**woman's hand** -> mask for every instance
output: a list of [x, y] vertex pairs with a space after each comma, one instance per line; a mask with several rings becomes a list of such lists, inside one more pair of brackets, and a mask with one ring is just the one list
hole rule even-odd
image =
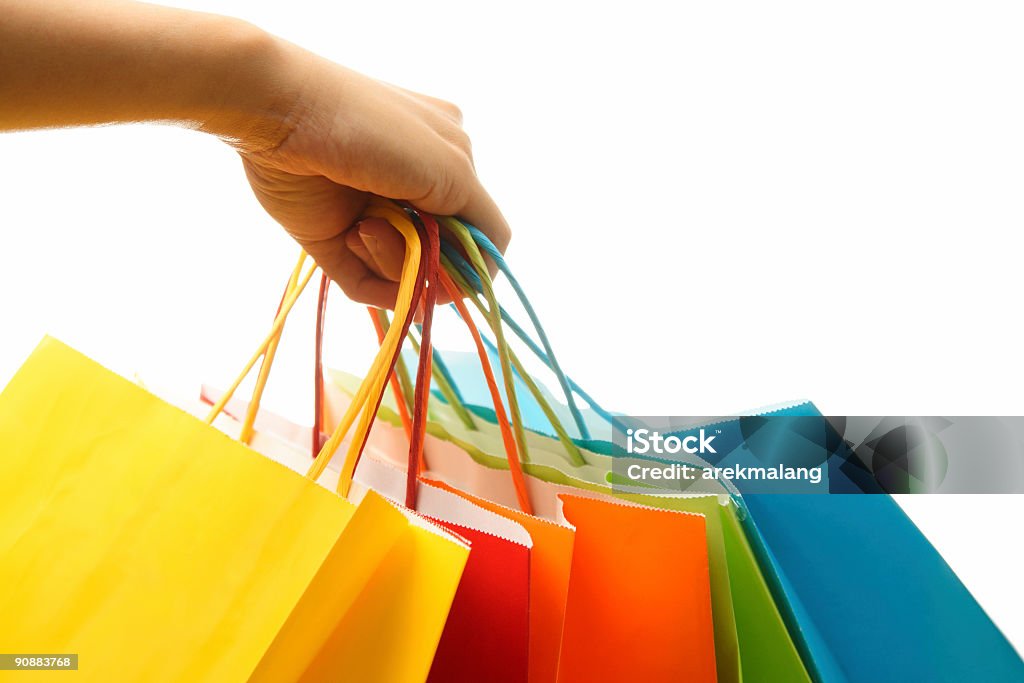
[[[410, 201], [416, 207], [437, 215], [458, 215], [481, 228], [503, 251], [511, 238], [506, 222], [476, 176], [469, 139], [463, 130], [460, 110], [452, 104], [380, 82], [289, 46], [284, 49], [285, 76], [299, 84], [293, 101], [279, 99], [276, 106], [284, 109], [281, 141], [266, 149], [247, 150], [247, 140], [237, 140], [248, 178], [260, 203], [355, 301], [383, 307], [393, 307], [405, 246], [401, 235], [381, 219], [359, 220], [371, 194]], [[274, 86], [273, 92], [289, 91], [289, 86]]]
[[0, 0], [0, 131], [127, 122], [172, 122], [218, 135], [238, 149], [259, 202], [300, 243], [353, 300], [384, 307], [393, 306], [405, 247], [398, 232], [380, 220], [357, 222], [371, 194], [408, 201], [428, 213], [460, 216], [481, 228], [503, 251], [510, 238], [508, 226], [477, 178], [458, 110], [452, 105], [367, 78], [235, 19], [122, 0]]

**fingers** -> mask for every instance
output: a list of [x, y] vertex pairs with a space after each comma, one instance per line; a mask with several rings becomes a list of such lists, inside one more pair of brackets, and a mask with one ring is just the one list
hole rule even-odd
[[[353, 225], [362, 215], [368, 201], [367, 194], [337, 184], [321, 176], [300, 176], [287, 173], [245, 160], [245, 170], [258, 200], [304, 249], [333, 281], [338, 283], [348, 297], [358, 302], [383, 308], [393, 308], [398, 291], [397, 284], [404, 252], [404, 243], [396, 247], [389, 232], [397, 232], [384, 221], [382, 225], [368, 221], [361, 231]], [[353, 243], [358, 244], [359, 250], [351, 249]], [[397, 252], [397, 260], [391, 256]]]
[[[406, 245], [399, 232], [380, 219], [361, 220], [369, 194], [412, 202], [415, 207], [432, 214], [459, 216], [482, 230], [503, 253], [512, 239], [509, 225], [476, 174], [469, 137], [462, 128], [462, 112], [452, 103], [386, 85], [361, 75], [334, 67], [324, 77], [324, 96], [311, 99], [310, 111], [280, 147], [264, 155], [252, 155], [246, 170], [262, 204], [308, 252], [349, 297], [365, 304], [393, 308]], [[492, 276], [497, 267], [487, 259]]]
[[511, 229], [495, 202], [478, 181], [466, 204], [456, 215], [464, 219], [482, 231], [494, 244], [500, 252], [504, 254], [511, 240]]
[[405, 242], [400, 232], [384, 219], [378, 218], [368, 218], [363, 220], [347, 232], [346, 243], [348, 248], [359, 257], [372, 272], [382, 279], [397, 282], [400, 278], [405, 251]]
[[[511, 240], [511, 229], [496, 204], [481, 184], [474, 171], [465, 174], [462, 178], [456, 181], [463, 189], [451, 195], [447, 201], [432, 197], [412, 203], [419, 209], [440, 215], [452, 215], [463, 219], [479, 229], [491, 240], [500, 252], [505, 252]], [[496, 265], [490, 257], [484, 254], [484, 258], [492, 278], [496, 275], [498, 270]]]
[[[384, 279], [396, 282], [400, 280], [401, 270], [405, 255], [405, 241], [400, 232], [384, 219], [374, 217], [365, 219], [347, 233], [347, 243], [350, 248], [375, 274]], [[445, 289], [439, 289], [437, 297], [437, 305], [443, 305], [452, 302]], [[421, 323], [423, 312], [421, 307], [416, 313], [415, 321]]]
[[458, 216], [468, 221], [485, 233], [503, 254], [511, 239], [510, 227], [495, 203], [478, 178], [473, 158], [471, 141], [462, 126], [464, 116], [458, 106], [451, 102], [403, 89], [399, 89], [405, 94], [422, 103], [433, 112], [441, 114], [444, 120], [440, 122], [434, 121], [432, 126], [442, 148], [431, 155], [439, 162], [434, 168], [433, 175], [427, 183], [431, 190], [417, 199], [410, 197], [399, 197], [410, 200], [418, 208], [439, 215]]
[[300, 244], [330, 278], [336, 282], [348, 298], [358, 303], [389, 309], [394, 308], [398, 293], [398, 282], [379, 277], [347, 244], [351, 230], [347, 230], [329, 239], [313, 241], [307, 240], [298, 240]]

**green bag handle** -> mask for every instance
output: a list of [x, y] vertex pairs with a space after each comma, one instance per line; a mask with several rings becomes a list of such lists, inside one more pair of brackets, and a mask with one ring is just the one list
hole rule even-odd
[[479, 300], [477, 291], [468, 282], [459, 270], [446, 255], [442, 252], [442, 264], [457, 284], [486, 319], [495, 336], [506, 392], [513, 417], [522, 460], [529, 463], [525, 442], [525, 430], [522, 424], [521, 414], [515, 392], [513, 367], [550, 422], [567, 453], [570, 464], [577, 466], [585, 465], [586, 461], [577, 445], [573, 442], [564, 426], [530, 375], [525, 370], [515, 353], [510, 349], [504, 335], [500, 308], [497, 303], [490, 275], [479, 249], [465, 225], [453, 218], [441, 218], [442, 224], [448, 229], [465, 251], [480, 281], [484, 296], [487, 300], [487, 307]]
[[[521, 461], [529, 463], [528, 447], [512, 374], [508, 349], [498, 315], [498, 304], [489, 277], [481, 276], [484, 293], [488, 303], [487, 309], [480, 308], [495, 335], [500, 351], [499, 358], [515, 435]], [[464, 225], [452, 218], [441, 218], [441, 223], [458, 241], [466, 252], [475, 269], [486, 274], [487, 268], [482, 256]]]

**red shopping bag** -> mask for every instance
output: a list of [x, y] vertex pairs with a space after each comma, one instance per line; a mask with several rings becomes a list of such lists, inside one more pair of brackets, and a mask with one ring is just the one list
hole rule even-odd
[[458, 683], [464, 681], [487, 681], [491, 683], [525, 683], [528, 679], [528, 626], [530, 549], [486, 532], [435, 519], [445, 529], [469, 541], [471, 551], [451, 608], [428, 679], [429, 683]]

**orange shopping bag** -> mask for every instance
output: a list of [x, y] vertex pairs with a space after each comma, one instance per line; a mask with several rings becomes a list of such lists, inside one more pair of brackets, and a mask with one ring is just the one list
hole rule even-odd
[[702, 515], [672, 512], [562, 494], [563, 512], [576, 531], [557, 679], [559, 683], [593, 683], [601, 681], [622, 681], [715, 683], [716, 676], [708, 565]]

